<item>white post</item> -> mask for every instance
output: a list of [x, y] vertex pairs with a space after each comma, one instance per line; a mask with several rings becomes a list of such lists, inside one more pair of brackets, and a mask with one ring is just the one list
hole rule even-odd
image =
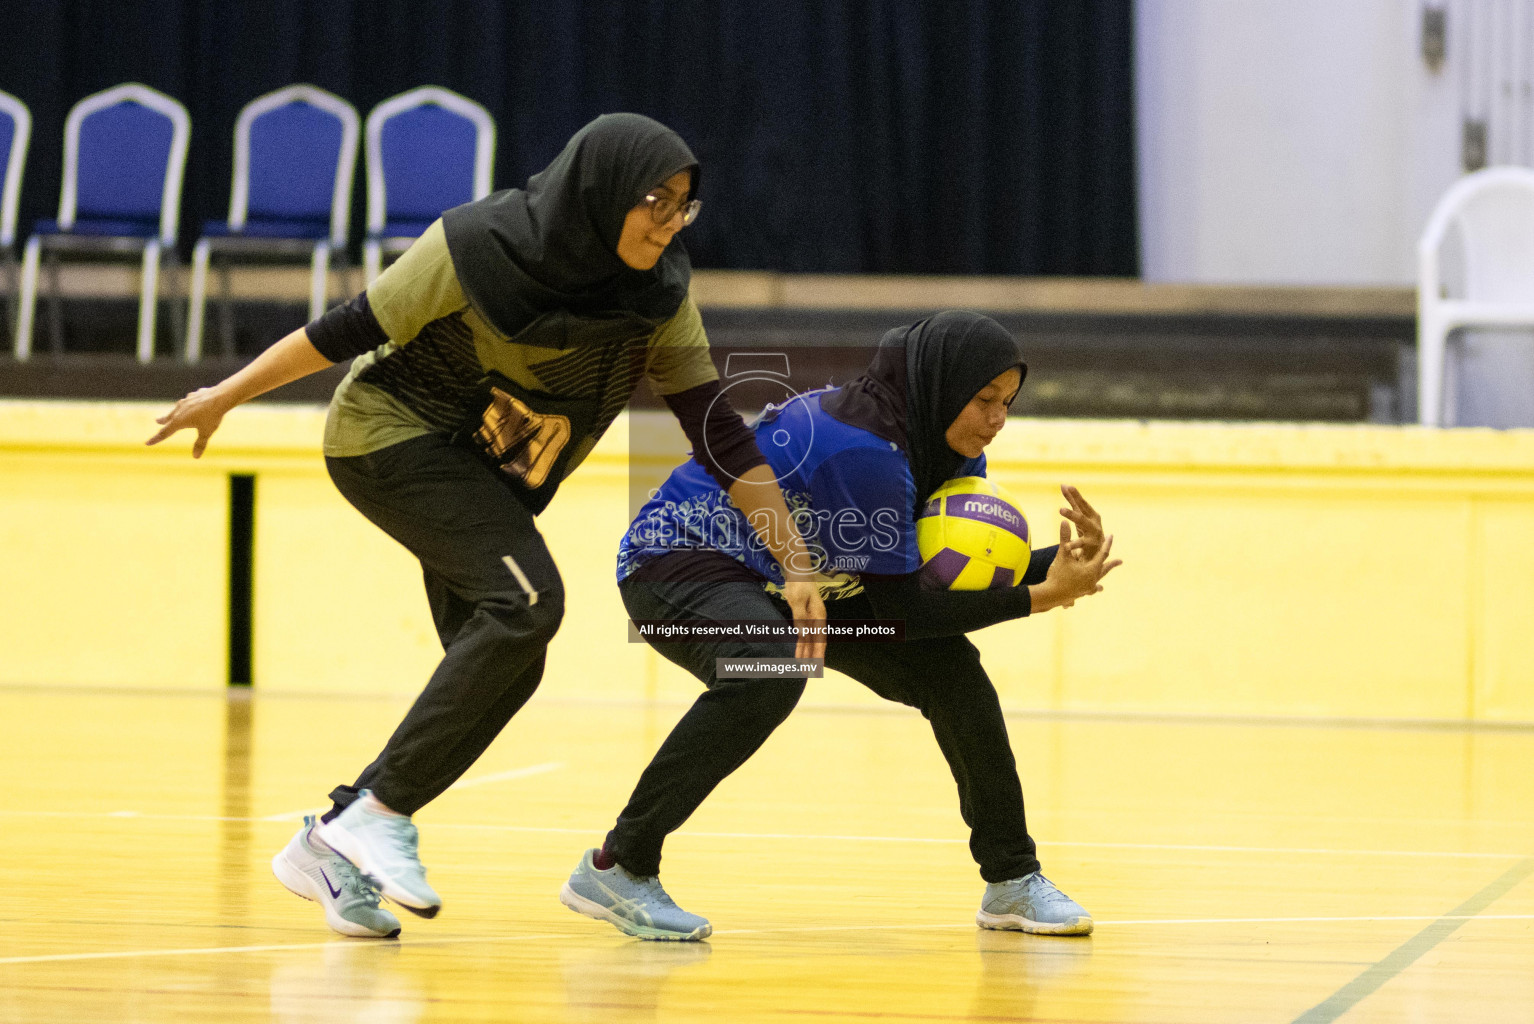
[[205, 314], [206, 280], [210, 257], [211, 241], [205, 238], [199, 240], [194, 249], [188, 306], [188, 326], [184, 358], [187, 363], [197, 363], [201, 357]]
[[364, 243], [364, 258], [365, 286], [370, 286], [381, 273], [382, 259], [381, 244], [375, 239], [370, 239]]
[[155, 326], [157, 310], [159, 261], [161, 246], [158, 238], [147, 241], [144, 250], [141, 286], [137, 356], [139, 363], [148, 363], [153, 359]]
[[18, 362], [25, 361], [30, 357], [32, 345], [36, 294], [40, 255], [40, 236], [32, 235], [26, 244], [19, 290], [18, 314], [14, 340], [14, 357]]
[[328, 277], [330, 258], [330, 245], [328, 241], [316, 243], [313, 253], [309, 317], [311, 322], [321, 316], [325, 312], [328, 285]]
[[1419, 308], [1417, 359], [1418, 357], [1418, 401], [1419, 423], [1424, 426], [1441, 426], [1444, 394], [1445, 339], [1446, 325], [1440, 314]]

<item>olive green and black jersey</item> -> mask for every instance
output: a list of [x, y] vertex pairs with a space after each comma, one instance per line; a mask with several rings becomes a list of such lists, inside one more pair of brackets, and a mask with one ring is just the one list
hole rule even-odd
[[674, 396], [717, 380], [699, 312], [689, 297], [672, 317], [656, 327], [631, 314], [583, 316], [560, 309], [540, 316], [511, 338], [497, 332], [467, 299], [456, 274], [439, 220], [353, 302], [333, 310], [309, 327], [310, 341], [325, 355], [335, 360], [364, 349], [335, 393], [326, 423], [324, 450], [329, 457], [357, 456], [427, 433], [457, 434], [478, 428], [500, 429], [520, 444], [534, 436], [534, 449], [502, 467], [536, 490], [556, 484], [587, 456], [643, 377], [661, 396]]

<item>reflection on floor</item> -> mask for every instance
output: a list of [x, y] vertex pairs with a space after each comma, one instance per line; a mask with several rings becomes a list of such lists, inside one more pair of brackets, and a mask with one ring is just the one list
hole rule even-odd
[[423, 856], [447, 907], [433, 922], [407, 916], [400, 941], [345, 940], [327, 932], [316, 909], [280, 889], [267, 866], [305, 811], [369, 759], [404, 709], [398, 701], [0, 690], [0, 862], [10, 886], [0, 910], [0, 1021], [274, 1021], [278, 1022], [956, 1020], [1013, 1021], [1531, 1021], [1534, 1009], [1534, 731], [1015, 717], [1009, 721], [1046, 873], [1096, 915], [1098, 932], [1084, 940], [977, 931], [971, 921], [981, 891], [947, 771], [923, 720], [913, 712], [801, 709], [668, 845], [663, 877], [680, 904], [714, 921], [709, 944], [641, 944], [562, 908], [555, 893], [584, 848], [597, 842], [680, 708], [535, 699], [462, 783], [420, 814]]

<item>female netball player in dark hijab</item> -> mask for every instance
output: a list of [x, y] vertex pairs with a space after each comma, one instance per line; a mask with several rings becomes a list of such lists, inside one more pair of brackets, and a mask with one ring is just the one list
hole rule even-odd
[[[690, 262], [677, 233], [698, 214], [699, 161], [675, 132], [639, 114], [602, 115], [575, 135], [552, 163], [525, 185], [448, 211], [361, 295], [280, 341], [236, 375], [178, 401], [148, 444], [188, 427], [198, 431], [192, 454], [199, 456], [229, 408], [343, 359], [354, 360], [330, 407], [323, 443], [327, 467], [338, 489], [359, 511], [418, 557], [445, 657], [379, 755], [352, 782], [332, 789], [333, 808], [317, 822], [311, 817], [273, 861], [273, 872], [290, 891], [320, 903], [332, 929], [355, 936], [397, 935], [400, 922], [378, 903], [380, 894], [424, 918], [436, 915], [442, 900], [426, 880], [410, 816], [463, 775], [534, 692], [564, 610], [561, 578], [534, 523], [564, 478], [587, 456], [643, 377], [666, 399], [711, 475], [739, 506], [788, 524], [783, 497], [751, 434], [722, 396], [697, 308], [688, 297]], [[790, 528], [762, 538], [784, 571], [793, 616], [807, 625], [825, 617], [802, 541]], [[817, 657], [822, 645], [806, 640], [800, 656]]]
[[[1101, 590], [1101, 578], [1115, 566], [1097, 514], [1073, 487], [1062, 488], [1069, 503], [1059, 545], [1034, 552], [1021, 586], [962, 593], [926, 586], [914, 536], [916, 515], [932, 493], [951, 477], [985, 475], [984, 449], [1000, 430], [1026, 371], [1016, 341], [995, 320], [952, 310], [886, 334], [867, 372], [843, 387], [803, 394], [764, 414], [755, 431], [792, 507], [810, 524], [805, 533], [824, 576], [837, 577], [827, 602], [830, 619], [904, 620], [904, 642], [863, 643], [829, 639], [825, 662], [886, 698], [918, 708], [929, 721], [959, 786], [961, 814], [972, 829], [970, 847], [988, 885], [977, 920], [982, 927], [1083, 935], [1093, 927], [1089, 914], [1044, 878], [1026, 825], [1022, 792], [998, 697], [966, 632], [1064, 605]], [[792, 644], [748, 636], [719, 642], [656, 643], [657, 651], [697, 676], [707, 687], [654, 756], [601, 849], [588, 850], [560, 894], [565, 905], [646, 939], [699, 939], [711, 933], [709, 922], [672, 904], [657, 881], [662, 845], [724, 778], [746, 761], [791, 712], [805, 687], [804, 679], [721, 678], [716, 658], [779, 659], [792, 653]], [[782, 578], [713, 481], [690, 464], [678, 468], [635, 520], [620, 547], [618, 572], [623, 600], [635, 621], [786, 622], [791, 612], [774, 594]]]

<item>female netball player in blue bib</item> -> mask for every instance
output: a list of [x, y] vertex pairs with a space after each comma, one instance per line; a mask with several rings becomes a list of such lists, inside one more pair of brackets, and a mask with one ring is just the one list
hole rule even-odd
[[[1043, 877], [1025, 819], [1021, 786], [996, 692], [965, 632], [1065, 605], [1101, 590], [1101, 578], [1115, 566], [1097, 514], [1073, 487], [1062, 488], [1070, 506], [1058, 546], [1035, 551], [1021, 584], [1007, 589], [960, 592], [924, 582], [915, 537], [916, 513], [947, 479], [985, 474], [984, 448], [999, 432], [1026, 371], [1016, 340], [995, 321], [976, 313], [950, 311], [886, 334], [868, 370], [845, 386], [801, 395], [764, 413], [755, 428], [758, 448], [766, 455], [823, 576], [833, 578], [826, 601], [829, 618], [904, 620], [904, 642], [863, 643], [829, 639], [825, 662], [890, 700], [917, 707], [930, 722], [959, 787], [961, 814], [971, 829], [970, 848], [988, 885], [976, 920], [981, 926], [1055, 934], [1086, 934], [1093, 925], [1087, 912]], [[747, 637], [654, 644], [660, 653], [697, 676], [707, 687], [653, 757], [601, 849], [588, 851], [560, 894], [567, 906], [646, 939], [701, 939], [712, 931], [706, 919], [677, 908], [657, 880], [662, 845], [721, 781], [750, 757], [797, 704], [805, 679], [721, 678], [715, 671], [718, 658], [789, 658], [794, 642]], [[638, 621], [788, 622], [793, 616], [778, 596], [783, 572], [755, 538], [750, 522], [695, 460], [676, 469], [631, 525], [619, 548], [618, 583], [630, 617]]]

